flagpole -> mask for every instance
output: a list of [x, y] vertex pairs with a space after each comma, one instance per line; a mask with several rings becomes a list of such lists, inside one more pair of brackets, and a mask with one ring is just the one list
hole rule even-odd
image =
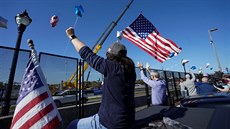
[[[23, 128], [21, 129], [28, 128], [50, 128], [54, 129], [60, 124], [62, 120], [60, 114], [57, 109], [56, 106], [49, 89], [42, 70], [39, 63], [36, 51], [34, 47], [33, 40], [31, 39], [27, 39], [28, 45], [31, 49], [31, 56], [27, 64], [24, 75], [22, 80], [18, 98], [17, 97], [17, 102], [11, 124], [10, 128], [12, 129], [19, 128]], [[39, 118], [37, 119], [32, 119], [34, 118]], [[43, 119], [47, 121], [42, 121]], [[31, 120], [33, 121], [31, 125]], [[33, 108], [28, 108], [31, 107]], [[42, 106], [42, 111], [41, 109]]]
[[27, 41], [28, 43], [29, 48], [30, 46], [31, 51], [34, 51], [34, 47], [33, 40], [32, 39], [28, 39]]

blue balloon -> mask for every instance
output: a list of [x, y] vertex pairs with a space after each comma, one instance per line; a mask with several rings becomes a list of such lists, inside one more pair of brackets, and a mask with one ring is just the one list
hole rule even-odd
[[210, 70], [213, 70], [213, 68], [210, 68]]
[[79, 6], [75, 6], [75, 14], [81, 17], [82, 17], [82, 14], [84, 11], [83, 7], [80, 5]]
[[173, 52], [169, 54], [169, 56], [170, 58], [174, 56], [175, 53]]
[[191, 69], [194, 70], [196, 69], [196, 66], [192, 66]]

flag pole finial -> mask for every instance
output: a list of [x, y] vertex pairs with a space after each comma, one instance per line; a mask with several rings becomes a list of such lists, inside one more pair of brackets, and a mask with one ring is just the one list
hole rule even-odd
[[34, 50], [34, 46], [33, 41], [32, 39], [28, 39], [28, 41], [27, 39], [28, 45], [31, 49], [32, 50]]

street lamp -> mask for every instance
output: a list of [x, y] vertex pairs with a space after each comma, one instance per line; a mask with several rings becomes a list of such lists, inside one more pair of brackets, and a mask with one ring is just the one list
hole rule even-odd
[[219, 59], [217, 53], [213, 40], [211, 34], [211, 32], [218, 30], [217, 28], [213, 28], [215, 29], [208, 30], [209, 35], [210, 39], [210, 43], [212, 46], [215, 54], [218, 67], [218, 68], [221, 73], [222, 70]]
[[186, 60], [182, 59], [182, 62], [181, 62], [184, 69], [185, 75], [186, 73], [186, 71], [185, 64], [189, 62], [189, 60]]
[[18, 26], [18, 35], [16, 44], [13, 58], [11, 66], [10, 73], [8, 81], [8, 84], [6, 88], [5, 99], [4, 103], [3, 104], [1, 115], [2, 116], [8, 115], [10, 106], [10, 101], [12, 88], [15, 74], [16, 68], [19, 52], [21, 41], [23, 33], [28, 25], [32, 22], [32, 20], [28, 15], [28, 14], [26, 11], [26, 10], [21, 13], [16, 15], [15, 18], [16, 23]]

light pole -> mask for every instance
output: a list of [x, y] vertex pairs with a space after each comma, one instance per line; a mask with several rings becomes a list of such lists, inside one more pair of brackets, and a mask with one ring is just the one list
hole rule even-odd
[[217, 53], [213, 40], [211, 34], [211, 32], [218, 30], [217, 28], [213, 28], [215, 29], [208, 30], [209, 35], [210, 39], [210, 43], [212, 46], [215, 54], [218, 67], [219, 71], [222, 72], [222, 70], [219, 59]]
[[184, 73], [186, 74], [186, 71], [185, 64], [189, 62], [189, 60], [186, 60], [182, 59], [182, 62], [181, 62], [184, 69]]
[[10, 73], [8, 81], [8, 84], [6, 88], [5, 99], [4, 103], [3, 104], [1, 115], [2, 116], [8, 115], [10, 106], [10, 101], [12, 88], [14, 80], [14, 79], [16, 68], [19, 52], [21, 41], [23, 33], [28, 25], [32, 22], [32, 20], [28, 15], [28, 14], [26, 11], [26, 10], [21, 13], [16, 15], [15, 17], [16, 23], [18, 26], [18, 35], [16, 44], [13, 58], [11, 66]]

